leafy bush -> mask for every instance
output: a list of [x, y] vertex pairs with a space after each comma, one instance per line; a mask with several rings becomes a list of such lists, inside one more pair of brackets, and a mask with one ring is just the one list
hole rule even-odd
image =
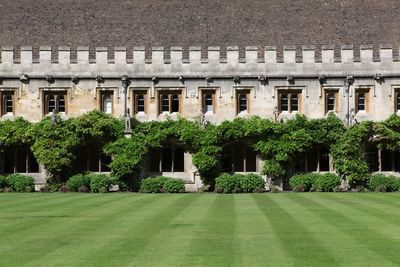
[[145, 179], [142, 180], [140, 186], [140, 192], [147, 193], [180, 193], [185, 192], [185, 183], [183, 180], [179, 179], [161, 176], [157, 176], [159, 177], [149, 177]]
[[140, 192], [147, 193], [159, 193], [163, 191], [164, 185], [164, 184], [168, 179], [167, 177], [159, 176], [157, 177], [152, 177], [146, 178], [141, 181], [140, 190]]
[[[308, 173], [304, 174], [298, 174], [291, 177], [289, 181], [289, 184], [294, 191], [299, 192], [310, 191], [310, 190], [314, 184], [316, 179], [320, 176], [320, 174], [314, 173]], [[303, 191], [297, 191], [297, 190], [301, 190], [299, 189], [303, 189]]]
[[180, 193], [185, 192], [185, 183], [183, 180], [179, 179], [168, 178], [164, 183], [163, 187], [167, 193]]
[[67, 180], [67, 185], [70, 191], [76, 192], [80, 191], [78, 190], [84, 186], [90, 188], [90, 178], [88, 175], [82, 174], [78, 174], [69, 178], [68, 182]]
[[6, 177], [0, 175], [0, 189], [2, 189], [8, 186], [8, 183]]
[[18, 192], [30, 192], [34, 191], [34, 178], [30, 176], [18, 174], [13, 174], [9, 176], [8, 175], [7, 179], [9, 186], [13, 191]]
[[220, 175], [220, 176], [216, 178], [215, 183], [215, 191], [219, 193], [232, 193], [235, 189], [240, 188], [240, 184], [239, 179], [240, 179], [242, 175], [236, 174], [238, 175], [230, 175], [226, 173], [224, 173]]
[[260, 192], [265, 187], [265, 183], [261, 176], [260, 176], [256, 174], [249, 174], [245, 175], [241, 175], [239, 178], [239, 181], [240, 189], [244, 192], [250, 193], [255, 192]]
[[112, 182], [109, 176], [104, 174], [88, 174], [87, 176], [89, 177], [90, 183], [90, 188], [92, 192], [97, 193], [104, 193], [109, 192], [110, 188], [111, 190]]
[[279, 193], [280, 191], [278, 187], [273, 185], [272, 187], [271, 185], [270, 192], [273, 193]]
[[340, 178], [335, 174], [330, 173], [327, 173], [320, 175], [316, 176], [315, 182], [315, 186], [318, 191], [327, 192], [333, 192], [336, 187], [340, 185]]
[[381, 192], [391, 192], [399, 190], [400, 186], [400, 180], [393, 176], [392, 175], [388, 176], [381, 174], [377, 173], [379, 174], [373, 174], [370, 179], [368, 184], [368, 188], [372, 191]]

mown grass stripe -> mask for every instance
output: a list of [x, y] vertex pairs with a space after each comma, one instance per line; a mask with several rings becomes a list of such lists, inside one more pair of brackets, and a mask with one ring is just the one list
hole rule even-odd
[[335, 258], [330, 253], [323, 243], [316, 239], [311, 231], [300, 223], [297, 218], [293, 217], [286, 209], [291, 208], [286, 206], [284, 207], [279, 204], [286, 198], [286, 194], [265, 194], [259, 197], [253, 196], [257, 204], [269, 221], [274, 232], [280, 238], [282, 245], [282, 249], [284, 249], [287, 255], [289, 255], [295, 263], [295, 265], [306, 266], [335, 266], [338, 264]]
[[238, 254], [238, 266], [292, 266], [294, 263], [283, 248], [279, 238], [273, 230], [272, 227], [262, 211], [257, 204], [254, 197], [262, 197], [262, 194], [252, 196], [248, 194], [234, 195], [236, 211], [236, 222], [235, 241], [236, 245], [239, 249]]
[[[338, 226], [338, 225], [333, 217], [329, 221], [326, 217], [321, 216], [322, 208], [311, 203], [306, 199], [301, 197], [302, 194], [288, 194], [287, 197], [292, 201], [286, 204], [288, 204], [297, 212], [292, 214], [298, 217], [304, 224], [308, 224], [312, 230], [329, 248], [331, 252], [342, 266], [349, 264], [349, 254], [351, 254], [351, 266], [365, 266], [365, 262], [369, 262], [371, 266], [377, 266], [381, 264], [392, 264], [375, 251], [367, 247], [365, 247], [352, 237], [347, 234], [345, 230]], [[362, 249], [364, 253], [359, 253], [360, 249]]]
[[378, 227], [385, 227], [383, 221], [378, 224], [374, 224], [376, 227], [371, 227], [369, 219], [372, 217], [366, 216], [362, 219], [356, 215], [351, 207], [330, 201], [326, 201], [325, 195], [312, 194], [299, 194], [299, 196], [304, 198], [307, 204], [311, 206], [319, 207], [319, 216], [329, 223], [334, 224], [345, 232], [349, 236], [358, 242], [360, 247], [365, 247], [369, 250], [373, 251], [386, 261], [390, 262], [394, 266], [398, 266], [400, 264], [400, 260], [397, 256], [400, 243], [394, 240], [386, 238], [374, 229]]
[[161, 233], [168, 223], [185, 210], [191, 207], [191, 203], [196, 199], [196, 196], [185, 194], [179, 195], [164, 195], [155, 203], [159, 205], [152, 209], [147, 209], [138, 220], [132, 222], [128, 220], [128, 224], [124, 225], [123, 231], [117, 234], [111, 247], [94, 249], [92, 255], [94, 259], [90, 265], [95, 266], [125, 266], [144, 251], [152, 240]]
[[[35, 260], [31, 259], [26, 266], [37, 266], [50, 261], [56, 263], [63, 258], [73, 265], [73, 261], [79, 253], [87, 247], [93, 247], [92, 243], [97, 237], [102, 235], [121, 218], [117, 217], [121, 214], [128, 213], [132, 210], [138, 211], [157, 202], [157, 197], [153, 195], [130, 195], [126, 194], [122, 198], [118, 198], [114, 201], [107, 202], [107, 207], [95, 206], [84, 215], [81, 215], [81, 221], [76, 221], [66, 222], [62, 229], [58, 229], [62, 233], [57, 234], [53, 242], [58, 244], [58, 246], [50, 248], [36, 258]], [[71, 234], [76, 237], [71, 239]]]
[[207, 211], [213, 203], [213, 199], [197, 194], [192, 203], [185, 203], [187, 207], [178, 214], [175, 218], [171, 219], [159, 233], [153, 237], [147, 245], [129, 262], [128, 266], [175, 266], [184, 260], [185, 254], [192, 240], [199, 238], [195, 233], [197, 229], [201, 228], [201, 220], [204, 218]]
[[387, 222], [394, 225], [395, 227], [400, 226], [400, 214], [398, 214], [398, 208], [396, 208], [394, 204], [387, 204], [385, 205], [381, 203], [376, 203], [370, 199], [364, 199], [360, 201], [358, 198], [346, 196], [341, 196], [337, 194], [330, 194], [326, 196], [326, 198], [335, 201], [344, 205], [348, 205], [357, 210], [369, 216], [373, 216], [380, 220], [382, 219]]
[[[69, 206], [65, 209], [59, 207], [58, 212], [67, 215], [66, 217], [46, 217], [46, 213], [44, 213], [44, 219], [47, 223], [33, 222], [34, 228], [28, 227], [23, 230], [30, 231], [26, 234], [14, 230], [16, 236], [22, 236], [20, 241], [21, 245], [19, 249], [21, 253], [25, 253], [25, 257], [21, 258], [17, 257], [14, 259], [8, 258], [6, 259], [18, 261], [23, 260], [24, 263], [33, 263], [37, 259], [43, 259], [48, 254], [55, 250], [68, 244], [77, 230], [86, 227], [91, 227], [96, 229], [95, 225], [102, 225], [97, 221], [98, 216], [104, 215], [104, 219], [109, 220], [110, 211], [113, 212], [113, 207], [117, 208], [122, 203], [127, 206], [129, 203], [124, 201], [131, 197], [127, 194], [114, 197], [110, 199], [105, 196], [98, 195], [85, 202], [78, 202], [82, 204]], [[8, 251], [2, 250], [0, 255]], [[34, 247], [34, 250], [24, 248]], [[0, 256], [0, 263], [4, 258]], [[139, 200], [143, 197], [138, 197], [137, 200]], [[143, 201], [144, 205], [148, 200]], [[119, 213], [116, 209], [115, 213]], [[51, 215], [50, 211], [47, 215]]]
[[210, 197], [214, 199], [214, 201], [210, 208], [205, 214], [200, 227], [195, 231], [195, 235], [198, 238], [192, 239], [184, 258], [183, 259], [179, 266], [235, 266], [238, 261], [238, 249], [235, 245], [234, 239], [234, 235], [236, 224], [236, 217], [233, 199], [234, 195], [203, 195], [206, 197]]

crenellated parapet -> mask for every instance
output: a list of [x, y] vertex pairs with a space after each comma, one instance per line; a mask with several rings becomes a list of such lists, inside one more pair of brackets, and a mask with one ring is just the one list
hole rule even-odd
[[147, 49], [143, 47], [134, 47], [129, 56], [125, 47], [115, 47], [111, 50], [106, 47], [97, 47], [91, 54], [88, 47], [78, 47], [73, 51], [68, 47], [42, 47], [37, 51], [33, 51], [32, 47], [21, 47], [17, 49], [10, 47], [1, 47], [0, 75], [10, 77], [26, 73], [33, 77], [37, 75], [51, 75], [58, 76], [67, 75], [90, 76], [101, 75], [105, 77], [120, 76], [124, 74], [131, 76], [163, 76], [190, 75], [194, 76], [225, 75], [252, 75], [287, 76], [288, 74], [298, 76], [321, 75], [345, 75], [350, 73], [356, 75], [374, 75], [378, 73], [385, 75], [395, 75], [400, 72], [399, 58], [394, 51], [398, 51], [398, 47], [394, 48], [390, 45], [381, 45], [376, 51], [371, 45], [364, 45], [360, 47], [345, 45], [341, 46], [339, 51], [332, 45], [325, 45], [320, 47], [310, 46], [283, 46], [283, 52], [272, 46], [261, 47], [251, 46], [245, 47], [244, 54], [239, 53], [239, 46], [230, 46], [225, 48], [226, 56], [222, 57], [223, 48], [219, 47], [189, 47], [186, 54], [182, 47], [171, 47], [167, 49], [160, 47], [154, 47]]

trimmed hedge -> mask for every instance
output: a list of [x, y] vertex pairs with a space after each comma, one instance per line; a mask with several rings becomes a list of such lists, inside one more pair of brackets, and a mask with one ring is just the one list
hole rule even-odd
[[215, 192], [220, 193], [237, 193], [244, 192], [248, 193], [259, 192], [263, 192], [265, 189], [265, 183], [263, 179], [259, 175], [255, 174], [246, 174], [248, 175], [240, 174], [236, 174], [232, 175], [225, 173], [216, 178]]
[[185, 183], [184, 181], [180, 179], [171, 178], [169, 177], [160, 176], [156, 177], [149, 177], [142, 180], [140, 186], [140, 192], [145, 193], [165, 193], [163, 192], [172, 193], [181, 193], [185, 191]]
[[8, 187], [8, 183], [6, 178], [5, 176], [1, 176], [0, 174], [0, 189], [2, 189]]
[[93, 193], [108, 193], [112, 186], [112, 182], [109, 176], [104, 174], [92, 174], [94, 173], [86, 175], [89, 177], [90, 183], [90, 188]]
[[331, 173], [319, 174], [321, 173], [307, 173], [303, 174], [297, 174], [290, 178], [289, 183], [294, 192], [302, 192], [315, 191], [315, 190], [323, 192], [333, 192], [340, 184], [340, 177], [335, 174]]
[[18, 174], [13, 174], [6, 177], [8, 185], [12, 191], [19, 192], [33, 192], [35, 188], [34, 187], [34, 178], [31, 176], [24, 175]]
[[289, 184], [292, 189], [297, 192], [302, 192], [306, 191], [306, 192], [310, 191], [310, 190], [314, 184], [316, 179], [320, 175], [316, 173], [308, 173], [304, 174], [298, 174], [291, 177], [289, 181]]
[[368, 188], [372, 191], [379, 192], [389, 192], [398, 191], [400, 188], [400, 179], [399, 179], [392, 175], [386, 176], [387, 175], [376, 173], [378, 174], [373, 174], [370, 179], [368, 184]]
[[340, 176], [339, 178], [336, 174], [330, 173], [326, 173], [321, 175], [320, 175], [316, 178], [315, 183], [315, 187], [317, 191], [326, 192], [333, 192], [337, 186], [338, 187], [340, 184]]
[[90, 189], [90, 177], [85, 174], [78, 174], [69, 178], [69, 179], [66, 184], [69, 190], [73, 192], [77, 192], [82, 191], [85, 187]]

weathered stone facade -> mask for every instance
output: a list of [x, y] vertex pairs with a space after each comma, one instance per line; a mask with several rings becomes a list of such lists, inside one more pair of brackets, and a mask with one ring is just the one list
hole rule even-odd
[[[226, 58], [222, 58], [220, 47], [209, 47], [206, 56], [199, 47], [189, 47], [189, 56], [184, 60], [181, 47], [172, 47], [167, 58], [162, 47], [153, 47], [149, 58], [144, 47], [136, 47], [133, 51], [133, 60], [128, 59], [126, 48], [114, 48], [114, 57], [110, 59], [106, 48], [96, 48], [95, 60], [89, 58], [89, 49], [84, 47], [78, 47], [76, 59], [72, 58], [69, 47], [59, 47], [55, 56], [50, 47], [41, 47], [38, 55], [34, 55], [30, 47], [21, 47], [20, 61], [16, 61], [13, 47], [3, 47], [1, 51], [0, 76], [1, 107], [3, 119], [21, 116], [33, 122], [39, 121], [53, 110], [60, 112], [64, 117], [74, 117], [97, 108], [111, 113], [116, 117], [124, 117], [125, 110], [124, 103], [126, 98], [128, 110], [140, 120], [160, 120], [180, 116], [191, 119], [204, 115], [203, 119], [215, 123], [253, 115], [280, 120], [293, 117], [298, 112], [310, 118], [324, 117], [329, 112], [333, 112], [346, 123], [365, 120], [382, 120], [394, 113], [400, 112], [400, 62], [388, 44], [379, 48], [379, 58], [373, 57], [372, 46], [361, 46], [359, 59], [354, 57], [353, 46], [342, 46], [340, 58], [335, 57], [333, 46], [322, 46], [321, 58], [317, 58], [314, 47], [304, 45], [300, 58], [293, 46], [284, 47], [283, 58], [278, 58], [276, 47], [265, 47], [261, 54], [257, 47], [246, 47], [245, 57], [240, 57], [238, 47], [227, 47]], [[184, 172], [163, 172], [163, 174], [182, 178], [195, 183], [196, 170], [191, 163], [191, 156], [184, 152]], [[120, 82], [123, 75], [127, 75], [130, 81], [126, 96]], [[12, 96], [12, 108], [7, 110], [7, 98], [7, 94]], [[144, 176], [152, 173], [147, 167]], [[258, 161], [256, 172], [262, 163]]]

